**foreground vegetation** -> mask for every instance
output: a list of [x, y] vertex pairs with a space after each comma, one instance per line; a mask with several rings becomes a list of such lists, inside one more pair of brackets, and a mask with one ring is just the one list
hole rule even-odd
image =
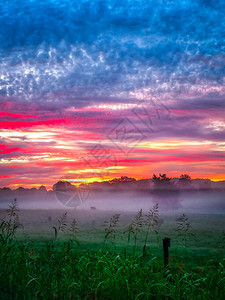
[[102, 244], [97, 243], [98, 247], [91, 240], [84, 242], [81, 238], [82, 232], [75, 218], [70, 223], [65, 212], [51, 228], [51, 239], [41, 242], [36, 239], [30, 240], [19, 234], [19, 230], [23, 230], [19, 217], [19, 212], [15, 201], [8, 211], [6, 218], [2, 220], [0, 227], [0, 299], [225, 299], [225, 266], [224, 251], [220, 256], [211, 252], [206, 252], [199, 248], [198, 256], [193, 259], [193, 252], [187, 247], [196, 237], [197, 232], [192, 229], [189, 219], [186, 215], [182, 215], [177, 219], [175, 233], [177, 240], [177, 244], [173, 241], [175, 246], [171, 249], [169, 267], [164, 269], [160, 231], [160, 219], [158, 215], [158, 207], [154, 206], [146, 216], [140, 210], [128, 225], [123, 229], [119, 227], [120, 214], [115, 214], [104, 223]]
[[85, 252], [77, 251], [70, 242], [55, 246], [49, 244], [41, 249], [35, 249], [27, 245], [17, 243], [10, 247], [1, 247], [1, 290], [0, 295], [1, 299], [214, 299], [225, 299], [225, 293], [224, 287], [225, 281], [225, 261], [218, 263], [212, 261], [203, 267], [196, 267], [189, 270], [188, 272], [184, 270], [178, 261], [171, 264], [169, 270], [164, 270], [163, 265], [161, 260], [154, 257], [142, 258], [144, 257], [130, 257], [126, 258], [122, 255], [118, 255], [109, 251]]

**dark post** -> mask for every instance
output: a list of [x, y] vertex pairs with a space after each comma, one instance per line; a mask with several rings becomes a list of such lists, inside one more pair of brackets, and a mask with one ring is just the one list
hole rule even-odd
[[164, 267], [166, 268], [168, 267], [169, 253], [169, 249], [168, 249], [170, 246], [170, 238], [165, 238], [163, 239], [163, 243], [164, 259]]

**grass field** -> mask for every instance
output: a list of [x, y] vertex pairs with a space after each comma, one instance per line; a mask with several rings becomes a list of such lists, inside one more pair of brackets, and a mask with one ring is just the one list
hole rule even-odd
[[[65, 211], [56, 210], [52, 211], [42, 210], [38, 211], [24, 210], [11, 215], [11, 228], [1, 225], [0, 276], [0, 299], [225, 299], [225, 252], [224, 215], [199, 215], [191, 214], [178, 230], [178, 215], [174, 214], [161, 215], [156, 212], [155, 216], [158, 224], [151, 223], [148, 228], [146, 214], [138, 214], [122, 212], [115, 212], [72, 210], [63, 218]], [[165, 236], [171, 238], [169, 267], [165, 269], [163, 263], [163, 255], [162, 240]], [[120, 213], [119, 219], [110, 219]], [[6, 219], [10, 224], [10, 211]], [[4, 216], [6, 212], [0, 211], [0, 217]], [[20, 221], [24, 226], [16, 228]]]

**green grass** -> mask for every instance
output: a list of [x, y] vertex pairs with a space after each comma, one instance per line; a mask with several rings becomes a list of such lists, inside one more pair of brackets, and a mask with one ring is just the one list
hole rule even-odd
[[225, 260], [220, 263], [211, 260], [206, 264], [198, 266], [196, 265], [191, 267], [184, 264], [179, 256], [174, 257], [168, 270], [164, 270], [162, 259], [158, 258], [153, 255], [149, 255], [144, 258], [141, 256], [130, 256], [126, 258], [112, 250], [106, 249], [99, 251], [88, 251], [79, 249], [71, 242], [58, 243], [54, 245], [50, 242], [43, 246], [33, 243], [26, 244], [17, 242], [10, 245], [1, 247], [0, 258], [0, 270], [1, 283], [0, 298], [3, 299], [225, 299]]
[[[108, 299], [216, 299], [225, 299], [225, 256], [224, 250], [225, 242], [222, 233], [223, 216], [192, 215], [190, 219], [195, 237], [190, 236], [184, 241], [176, 238], [176, 227], [175, 216], [164, 216], [164, 222], [156, 235], [152, 229], [148, 236], [147, 251], [143, 257], [143, 248], [146, 236], [146, 225], [138, 232], [136, 248], [134, 252], [135, 241], [133, 234], [128, 244], [127, 234], [123, 234], [134, 217], [133, 214], [126, 214], [121, 216], [120, 226], [113, 228], [111, 238], [105, 239], [106, 232], [103, 222], [110, 219], [110, 213], [70, 212], [66, 221], [68, 225], [63, 227], [64, 231], [59, 231], [56, 240], [53, 227], [57, 229], [59, 225], [57, 219], [62, 213], [58, 211], [51, 212], [41, 211], [37, 213], [30, 211], [20, 211], [20, 218], [24, 225], [24, 229], [16, 229], [16, 234], [8, 238], [0, 240], [0, 299]], [[163, 262], [162, 239], [166, 236], [171, 238], [169, 269], [164, 269]], [[68, 231], [71, 222], [74, 216], [78, 219], [79, 233], [76, 237], [78, 244]], [[53, 215], [51, 223], [46, 221], [49, 214]], [[91, 226], [94, 218], [96, 226]]]

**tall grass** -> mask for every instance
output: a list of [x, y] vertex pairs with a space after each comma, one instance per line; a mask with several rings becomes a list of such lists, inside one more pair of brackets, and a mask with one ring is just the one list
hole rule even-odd
[[69, 230], [70, 238], [73, 242], [74, 240], [80, 247], [79, 239], [78, 241], [79, 233], [79, 227], [76, 219], [74, 218], [72, 222], [71, 223]]
[[58, 220], [58, 224], [57, 228], [56, 226], [53, 227], [54, 231], [54, 242], [56, 241], [60, 232], [64, 232], [65, 233], [67, 226], [67, 212], [65, 212]]
[[[138, 235], [142, 230], [142, 228], [144, 225], [144, 221], [142, 209], [136, 214], [136, 215], [134, 219], [129, 225], [127, 230], [123, 233], [126, 234], [126, 232], [128, 236], [127, 239], [127, 246], [129, 245], [132, 235], [134, 239], [133, 252], [133, 256], [135, 256], [136, 252], [137, 243]], [[125, 248], [125, 252], [126, 254], [126, 250]]]
[[192, 228], [191, 223], [188, 216], [186, 214], [182, 214], [178, 219], [177, 217], [176, 224], [177, 222], [177, 227], [175, 231], [176, 233], [176, 237], [177, 239], [181, 239], [181, 241], [183, 241], [185, 245], [188, 240], [192, 238], [195, 238], [195, 234], [192, 232]]
[[112, 242], [111, 243], [115, 242], [116, 234], [117, 233], [116, 228], [119, 227], [119, 222], [120, 214], [114, 214], [109, 221], [105, 221], [104, 223], [105, 231], [104, 244], [108, 241]]
[[158, 235], [158, 231], [157, 228], [159, 225], [159, 208], [158, 204], [155, 204], [152, 209], [150, 209], [146, 217], [146, 219], [145, 223], [147, 227], [146, 235], [145, 237], [145, 241], [143, 249], [143, 256], [146, 256], [146, 251], [148, 239], [150, 231], [150, 229], [153, 229], [156, 234]]
[[[145, 229], [144, 245], [146, 247], [151, 230], [154, 232], [158, 226], [159, 221], [158, 214], [158, 205], [154, 206], [145, 217], [141, 209], [130, 224], [127, 233], [127, 239], [133, 238], [133, 255], [129, 256], [110, 250], [114, 248], [104, 248], [98, 251], [91, 251], [83, 247], [78, 247], [70, 240], [78, 241], [79, 227], [75, 218], [69, 226], [66, 213], [60, 217], [54, 229], [54, 237], [53, 244], [47, 243], [43, 246], [32, 242], [25, 243], [16, 241], [16, 231], [22, 225], [19, 221], [17, 202], [14, 202], [9, 209], [5, 218], [1, 224], [9, 224], [0, 227], [1, 238], [0, 243], [0, 299], [103, 299], [192, 299], [225, 299], [225, 259], [220, 262], [212, 260], [202, 267], [194, 265], [187, 267], [182, 266], [178, 256], [171, 262], [169, 269], [164, 270], [162, 258], [152, 254], [149, 256], [137, 255], [136, 250], [138, 242], [138, 235]], [[104, 243], [114, 244], [118, 233], [120, 215], [114, 215], [109, 221], [105, 222], [105, 228]], [[186, 216], [178, 221], [178, 225], [181, 230], [186, 230], [190, 219]], [[69, 235], [68, 241], [61, 242], [59, 238], [59, 233]], [[10, 243], [5, 242], [8, 235]]]
[[10, 243], [13, 239], [15, 235], [17, 229], [23, 226], [19, 219], [19, 211], [17, 199], [15, 198], [9, 207], [10, 208], [6, 210], [6, 216], [1, 220], [0, 227], [0, 236], [1, 240], [3, 243], [4, 244]]
[[3, 257], [1, 248], [0, 250], [0, 267], [1, 271], [0, 276], [1, 281], [0, 298], [5, 299], [117, 299], [216, 299], [224, 299], [225, 295], [224, 287], [225, 273], [225, 260], [220, 263], [211, 262], [202, 269], [198, 268], [193, 268], [188, 272], [181, 272], [177, 265], [173, 264], [169, 270], [165, 271], [161, 260], [154, 257], [146, 261], [139, 256], [126, 258], [120, 255], [114, 253], [102, 251], [94, 252], [78, 251], [72, 247], [67, 247], [66, 243], [53, 248], [45, 246], [41, 249], [18, 243], [12, 250]]

